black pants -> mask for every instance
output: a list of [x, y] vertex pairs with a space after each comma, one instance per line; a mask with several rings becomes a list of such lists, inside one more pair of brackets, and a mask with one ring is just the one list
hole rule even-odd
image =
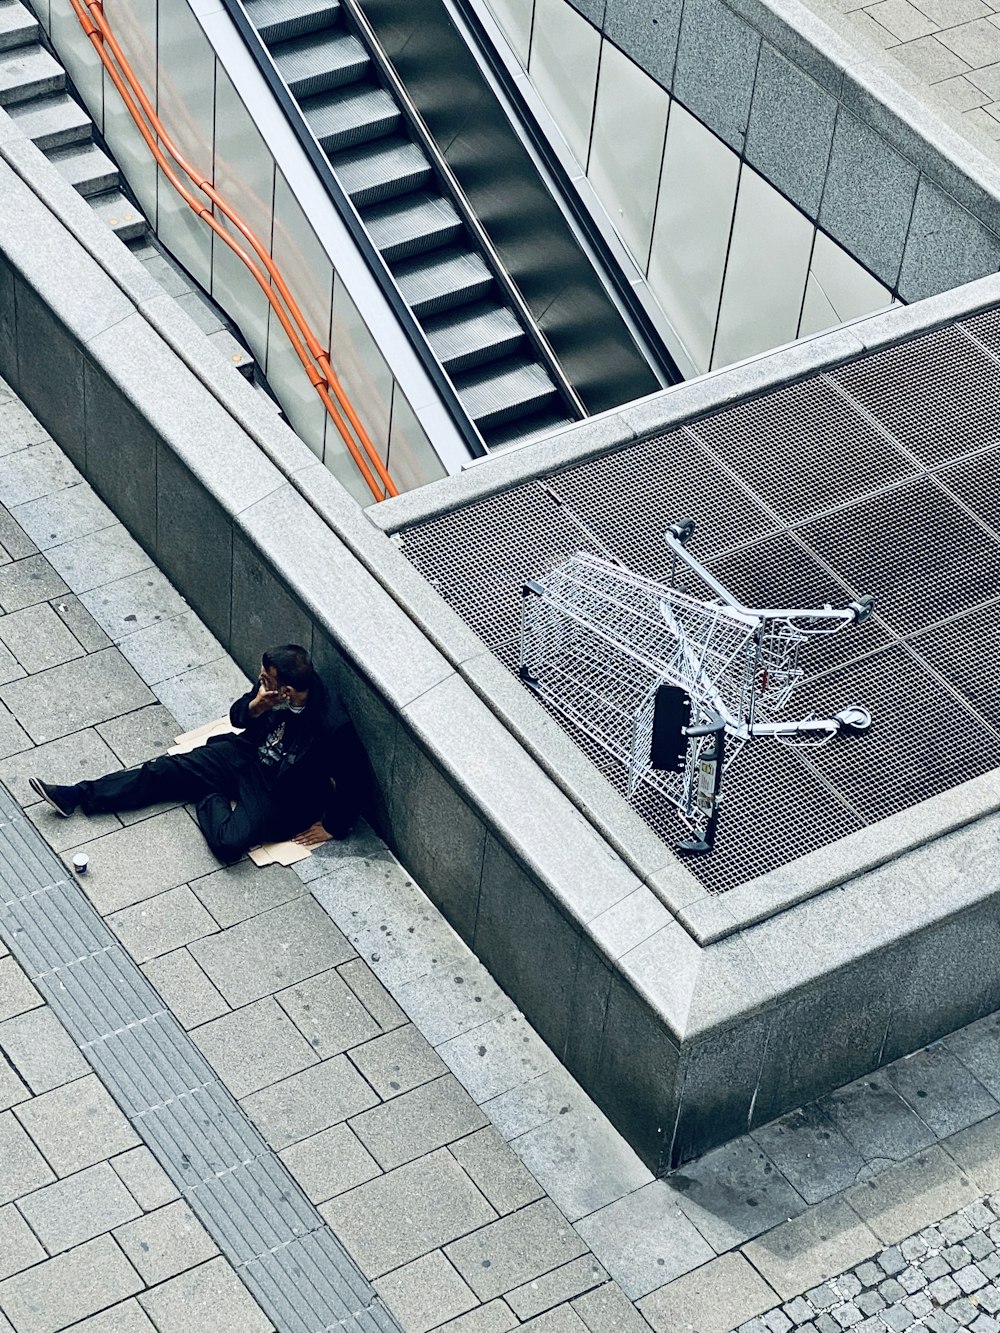
[[273, 782], [254, 754], [231, 738], [222, 738], [184, 755], [162, 755], [134, 769], [108, 774], [98, 779], [76, 784], [81, 809], [88, 815], [140, 808], [163, 801], [195, 801], [198, 822], [212, 851], [223, 862], [239, 860], [249, 848], [263, 842], [286, 839], [302, 831], [321, 816], [322, 793], [305, 794], [293, 780]]

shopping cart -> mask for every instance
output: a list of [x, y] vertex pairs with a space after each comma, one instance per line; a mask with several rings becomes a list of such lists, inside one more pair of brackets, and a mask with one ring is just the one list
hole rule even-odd
[[848, 625], [865, 623], [873, 613], [874, 599], [868, 595], [842, 608], [751, 608], [742, 604], [686, 549], [695, 529], [690, 519], [672, 525], [665, 537], [672, 564], [669, 583], [651, 580], [624, 566], [550, 490], [551, 497], [604, 554], [580, 551], [523, 586], [520, 652], [520, 677], [557, 711], [626, 768], [628, 797], [634, 798], [642, 785], [659, 792], [676, 810], [690, 834], [678, 846], [684, 852], [706, 852], [714, 846], [723, 775], [749, 741], [765, 737], [793, 746], [822, 746], [840, 732], [864, 733], [873, 719], [866, 708], [853, 704], [828, 717], [778, 718], [801, 678], [800, 651], [810, 638], [833, 635]]

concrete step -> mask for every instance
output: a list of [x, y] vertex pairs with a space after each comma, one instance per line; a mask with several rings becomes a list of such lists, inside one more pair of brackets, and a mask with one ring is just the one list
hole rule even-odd
[[49, 96], [15, 104], [8, 109], [12, 119], [16, 121], [19, 129], [43, 151], [47, 151], [91, 139], [93, 126], [88, 114], [72, 97], [65, 93], [57, 93]]
[[138, 240], [145, 235], [147, 224], [146, 219], [139, 209], [118, 190], [114, 189], [92, 197], [88, 200], [96, 213], [113, 231], [123, 241], [128, 242]]
[[116, 189], [119, 183], [119, 175], [115, 164], [95, 143], [87, 142], [56, 150], [48, 154], [50, 161], [71, 185], [85, 198]]
[[5, 107], [62, 90], [65, 85], [65, 71], [39, 44], [0, 51], [0, 105]]
[[39, 26], [32, 13], [17, 0], [0, 0], [0, 51], [14, 49], [37, 41], [39, 34]]

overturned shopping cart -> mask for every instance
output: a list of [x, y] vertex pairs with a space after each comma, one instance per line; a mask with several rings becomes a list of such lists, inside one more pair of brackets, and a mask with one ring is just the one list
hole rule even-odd
[[872, 720], [868, 710], [855, 704], [827, 717], [778, 718], [801, 678], [800, 650], [807, 641], [868, 620], [875, 606], [869, 596], [841, 608], [750, 608], [739, 602], [687, 549], [695, 525], [689, 520], [673, 525], [665, 537], [672, 564], [669, 582], [658, 582], [639, 575], [622, 564], [588, 532], [604, 555], [581, 551], [523, 586], [520, 677], [555, 709], [626, 768], [629, 798], [644, 784], [660, 793], [676, 810], [689, 835], [678, 846], [686, 853], [712, 850], [719, 813], [723, 775], [748, 741], [767, 736], [788, 745], [818, 746], [841, 732], [867, 732]]

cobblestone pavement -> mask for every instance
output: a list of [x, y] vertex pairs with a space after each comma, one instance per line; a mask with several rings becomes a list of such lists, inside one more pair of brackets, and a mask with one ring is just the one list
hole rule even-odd
[[997, 162], [1000, 157], [1000, 0], [805, 0], [829, 25], [877, 60], [881, 52], [887, 70], [955, 127], [965, 134], [976, 147]]
[[[244, 680], [221, 648], [11, 394], [0, 387], [0, 777], [60, 855], [85, 846], [92, 867], [81, 887], [408, 1333], [498, 1333], [523, 1326], [539, 1333], [727, 1333], [732, 1328], [900, 1331], [904, 1318], [942, 1332], [960, 1323], [993, 1333], [995, 1283], [993, 1192], [1000, 1190], [1000, 1027], [990, 1018], [710, 1154], [664, 1180], [655, 1180], [375, 836], [364, 829], [292, 869], [218, 866], [184, 807], [62, 821], [34, 801], [25, 779], [35, 770], [60, 781], [142, 761], [183, 729], [221, 714]], [[272, 1326], [207, 1232], [6, 948], [0, 941], [0, 1333], [52, 1333], [69, 1327], [100, 1333], [254, 1333]]]

